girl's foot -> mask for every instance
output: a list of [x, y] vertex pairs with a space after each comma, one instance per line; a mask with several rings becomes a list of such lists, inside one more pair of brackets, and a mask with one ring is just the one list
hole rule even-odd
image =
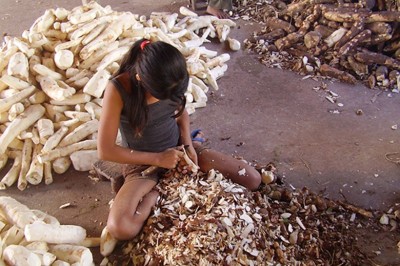
[[204, 133], [199, 129], [192, 131], [191, 135], [192, 139], [193, 147], [196, 148], [201, 146], [206, 140], [204, 136]]
[[220, 9], [209, 6], [208, 6], [206, 11], [207, 13], [215, 16], [219, 18], [220, 19], [225, 19], [229, 18], [229, 15], [227, 13]]

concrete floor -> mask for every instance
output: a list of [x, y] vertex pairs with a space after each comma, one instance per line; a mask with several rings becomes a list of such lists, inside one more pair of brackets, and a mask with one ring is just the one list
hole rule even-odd
[[[368, 209], [386, 211], [396, 203], [400, 203], [400, 166], [386, 159], [386, 154], [400, 152], [400, 95], [366, 88], [362, 85], [349, 85], [337, 82], [326, 81], [303, 80], [301, 76], [292, 72], [268, 68], [259, 63], [256, 56], [246, 51], [232, 52], [228, 71], [219, 82], [220, 90], [211, 92], [207, 107], [197, 110], [192, 116], [193, 128], [201, 128], [207, 135], [213, 148], [261, 163], [276, 162], [280, 174], [285, 177], [285, 181], [297, 188], [306, 187], [315, 192], [320, 192], [332, 199], [346, 199], [349, 203]], [[46, 211], [55, 216], [64, 224], [79, 224], [86, 228], [91, 235], [98, 236], [105, 223], [108, 212], [108, 202], [113, 196], [110, 191], [109, 183], [91, 181], [86, 173], [75, 172], [71, 169], [66, 174], [56, 177], [55, 183], [49, 186], [42, 184], [20, 192], [14, 187], [0, 193], [12, 196], [31, 207]], [[41, 1], [1, 0], [0, 18], [1, 32], [13, 36], [18, 36], [49, 8], [64, 7], [69, 9], [82, 3], [77, 0], [55, 0]], [[153, 11], [177, 11], [180, 5], [186, 5], [188, 1], [170, 1], [104, 0], [98, 2], [103, 5], [109, 4], [116, 10], [148, 15]], [[385, 233], [371, 240], [377, 240], [376, 245], [371, 244], [371, 252], [380, 249], [385, 251], [376, 259], [384, 265], [400, 265], [400, 259], [395, 246], [400, 239], [399, 233]], [[238, 26], [230, 35], [240, 40], [248, 38], [253, 30], [258, 30], [259, 25], [238, 20]], [[330, 90], [338, 94], [342, 108], [326, 100], [327, 92], [312, 90], [324, 81]], [[226, 51], [224, 45], [213, 43], [206, 46], [222, 53]], [[65, 209], [58, 207], [67, 202], [73, 203], [74, 207]], [[393, 125], [399, 125], [399, 130], [391, 129]], [[355, 114], [361, 108], [363, 115]]]

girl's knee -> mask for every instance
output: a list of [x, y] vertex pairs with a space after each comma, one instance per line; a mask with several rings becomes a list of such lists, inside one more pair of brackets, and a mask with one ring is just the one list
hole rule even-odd
[[246, 184], [246, 186], [249, 190], [253, 191], [258, 189], [260, 185], [262, 180], [261, 175], [257, 172], [251, 174], [249, 174], [248, 177]]
[[124, 218], [117, 219], [114, 217], [109, 217], [108, 221], [107, 222], [107, 228], [110, 234], [115, 238], [119, 240], [129, 240], [133, 238], [139, 233], [141, 229], [141, 225], [134, 223], [126, 221], [126, 219], [124, 222]]

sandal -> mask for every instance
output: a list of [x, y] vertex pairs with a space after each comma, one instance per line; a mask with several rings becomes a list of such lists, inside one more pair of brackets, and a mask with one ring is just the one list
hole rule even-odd
[[207, 140], [204, 138], [200, 137], [196, 137], [201, 131], [201, 129], [195, 129], [197, 130], [193, 130], [191, 133], [192, 142], [193, 141], [197, 141], [201, 143], [203, 143]]

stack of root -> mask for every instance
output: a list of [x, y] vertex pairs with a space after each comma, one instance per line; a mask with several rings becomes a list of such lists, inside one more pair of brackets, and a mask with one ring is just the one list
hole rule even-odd
[[240, 48], [240, 43], [228, 37], [231, 29], [235, 24], [232, 20], [218, 19], [212, 16], [199, 16], [184, 7], [180, 7], [180, 13], [154, 12], [148, 17], [128, 12], [114, 12], [110, 6], [103, 7], [94, 1], [81, 5], [69, 11], [63, 8], [49, 9], [20, 37], [6, 37], [0, 53], [0, 170], [4, 167], [9, 159], [14, 161], [11, 168], [0, 181], [0, 189], [5, 189], [17, 183], [18, 189], [23, 190], [29, 185], [37, 185], [43, 181], [47, 184], [53, 183], [53, 173], [61, 174], [68, 170], [71, 165], [78, 171], [90, 171], [93, 162], [97, 160], [96, 139], [99, 119], [101, 114], [102, 96], [109, 79], [118, 68], [121, 60], [135, 41], [145, 38], [154, 41], [164, 41], [178, 48], [185, 57], [190, 78], [189, 85], [185, 94], [187, 99], [187, 109], [190, 114], [197, 108], [206, 106], [208, 88], [218, 89], [217, 80], [224, 75], [230, 57], [229, 53], [220, 54], [203, 46], [213, 38], [218, 38], [220, 42], [229, 42], [233, 50]]
[[[239, 4], [238, 15], [254, 18], [263, 25], [263, 29], [246, 41], [247, 48], [254, 50], [259, 54], [261, 62], [269, 66], [291, 69], [306, 75], [332, 77], [348, 83], [355, 84], [358, 79], [371, 88], [378, 88], [385, 90], [399, 91], [400, 82], [400, 13], [398, 3], [393, 1], [361, 1], [357, 2], [328, 0], [311, 1], [307, 0], [298, 0], [287, 2], [276, 0], [269, 2], [261, 1], [244, 1]], [[256, 9], [258, 15], [254, 15]]]
[[72, 265], [93, 266], [93, 257], [89, 247], [100, 246], [100, 238], [88, 238], [85, 229], [76, 225], [61, 225], [59, 221], [54, 217], [39, 210], [30, 209], [25, 205], [10, 197], [0, 197], [0, 265], [23, 266], [40, 266], [44, 265], [65, 266]]

